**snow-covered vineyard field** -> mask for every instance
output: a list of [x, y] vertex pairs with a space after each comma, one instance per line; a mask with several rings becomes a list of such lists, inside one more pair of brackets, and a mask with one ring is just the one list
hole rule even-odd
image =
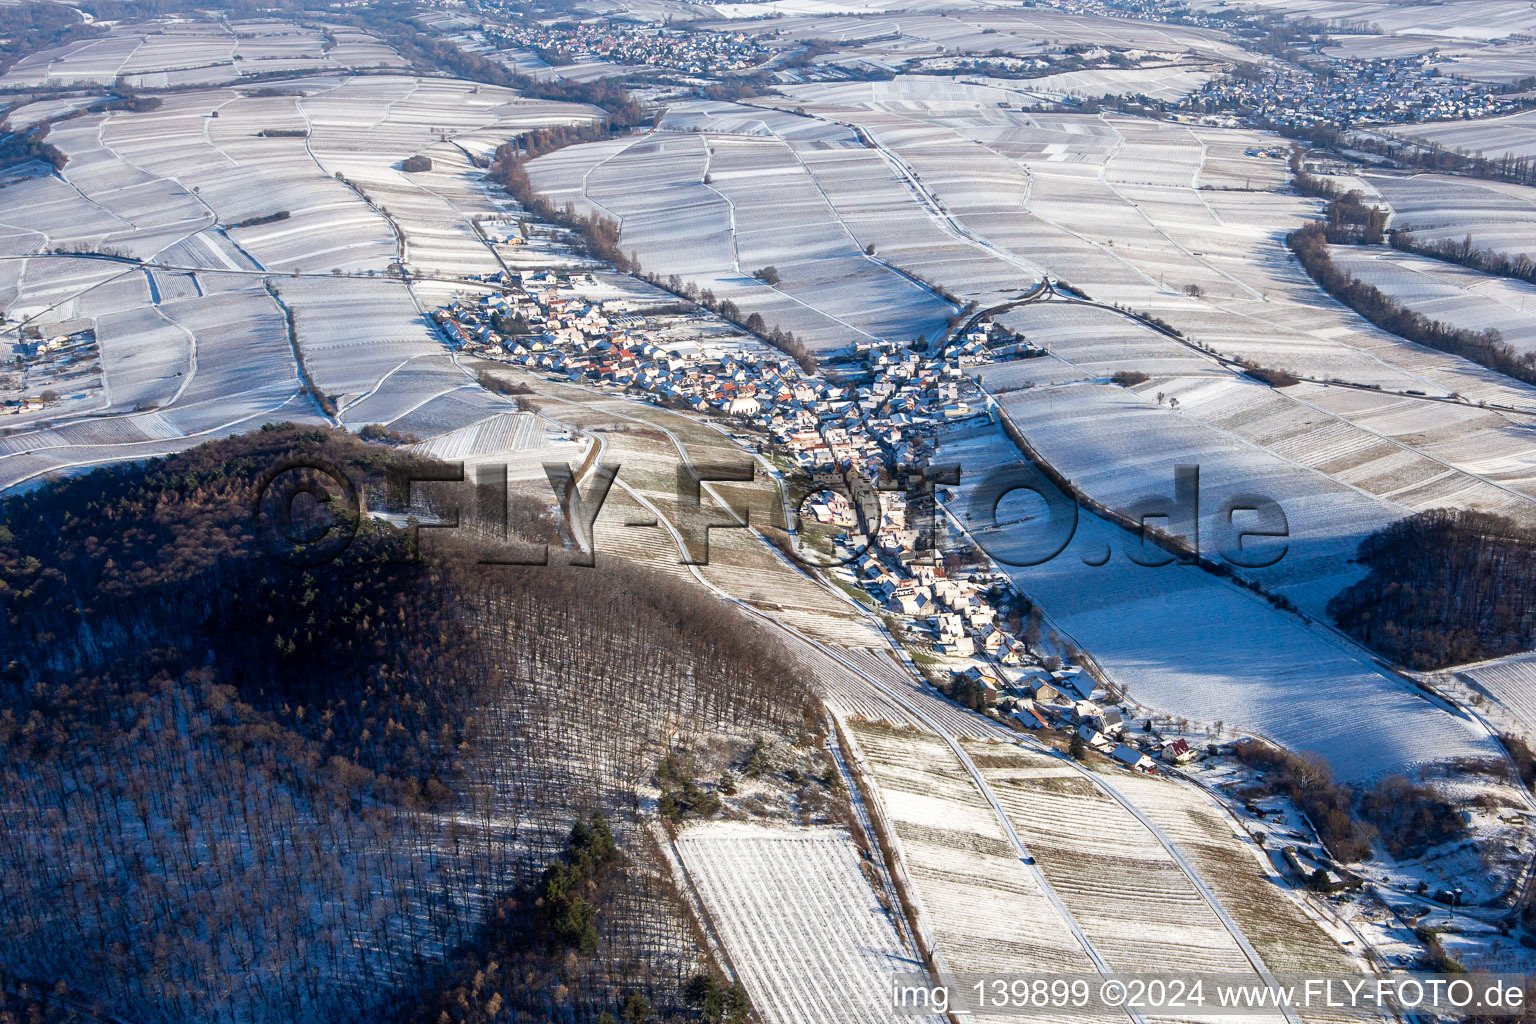
[[[1095, 972], [1088, 948], [1111, 970], [1135, 971], [1156, 962], [1161, 970], [1242, 975], [1324, 969], [1345, 975], [1361, 970], [1285, 888], [1259, 850], [1191, 785], [1114, 771], [1102, 778], [1062, 760], [1006, 743], [963, 741], [969, 755], [1031, 859], [1024, 864], [979, 788], [947, 745], [923, 729], [844, 723], [876, 811], [898, 854], [898, 872], [915, 904], [916, 921], [945, 969], [955, 972]], [[1105, 790], [1107, 786], [1134, 802], [1140, 818]]]
[[[916, 723], [917, 719], [895, 701], [904, 701], [909, 706], [914, 706], [928, 718], [953, 735], [982, 740], [997, 737], [997, 726], [974, 713], [938, 697], [928, 688], [917, 682], [912, 673], [894, 661], [888, 649], [867, 649], [847, 653], [847, 661], [866, 677], [877, 680], [895, 694], [897, 698], [885, 697], [885, 708], [868, 716], [871, 720], [899, 724]], [[861, 682], [861, 690], [867, 694], [873, 689], [868, 682]], [[831, 702], [837, 707], [837, 697]]]
[[950, 749], [931, 733], [853, 722], [845, 730], [856, 747], [855, 760], [872, 778], [878, 808], [919, 908], [919, 931], [927, 933], [952, 972], [1004, 973], [1055, 972], [1094, 973], [1093, 965], [1032, 873], [1020, 861], [994, 813]]
[[1536, 229], [1536, 187], [1429, 174], [1407, 176], [1365, 175], [1360, 181], [1392, 210], [1391, 227], [1410, 229], [1419, 240], [1463, 242], [1469, 235], [1475, 247], [1513, 255], [1530, 251], [1532, 234]]
[[1520, 731], [1536, 742], [1536, 654], [1526, 653], [1486, 662], [1464, 668], [1458, 671], [1476, 687], [1491, 696], [1515, 721]]
[[687, 872], [758, 1012], [771, 1024], [796, 1024], [811, 1020], [855, 1024], [919, 1019], [931, 1023], [940, 1019], [898, 1014], [893, 1005], [892, 986], [897, 974], [925, 974], [922, 961], [899, 939], [891, 908], [880, 905], [860, 869], [860, 853], [844, 831], [830, 828], [797, 829], [721, 822], [696, 825], [683, 832], [675, 844]]
[[1384, 247], [1334, 246], [1331, 252], [1333, 263], [1415, 311], [1459, 328], [1477, 331], [1492, 329], [1499, 331], [1503, 342], [1521, 354], [1536, 351], [1536, 286], [1519, 281], [1489, 276], [1477, 271]]
[[[427, 439], [506, 412], [511, 401], [483, 392], [451, 360], [424, 311], [450, 293], [431, 283], [414, 293], [389, 269], [399, 262], [419, 274], [453, 277], [496, 271], [499, 263], [475, 231], [474, 217], [499, 213], [506, 199], [492, 196], [465, 154], [487, 155], [503, 140], [527, 128], [591, 120], [593, 108], [524, 99], [507, 90], [457, 80], [393, 74], [347, 75], [345, 67], [403, 63], [374, 37], [338, 28], [320, 64], [320, 35], [287, 23], [186, 23], [109, 34], [31, 62], [55, 78], [107, 63], [142, 73], [202, 62], [213, 49], [238, 50], [243, 70], [293, 71], [305, 46], [316, 50], [301, 70], [339, 72], [168, 93], [152, 112], [94, 112], [54, 123], [48, 137], [69, 159], [59, 175], [23, 177], [8, 185], [6, 222], [0, 232], [0, 303], [8, 319], [50, 334], [95, 330], [100, 371], [45, 408], [8, 419], [0, 455], [0, 489], [54, 469], [158, 454], [279, 419], [318, 423], [326, 417], [303, 388], [299, 360], [348, 426], [382, 423]], [[27, 122], [68, 114], [71, 104], [15, 112]], [[399, 162], [420, 153], [434, 162], [425, 174], [403, 173]], [[109, 258], [53, 255], [60, 251], [105, 253]], [[8, 74], [28, 74], [25, 60]]]
[[1126, 798], [1176, 850], [1239, 928], [1272, 974], [1323, 972], [1345, 975], [1360, 972], [1364, 964], [1345, 952], [1330, 933], [1290, 890], [1266, 855], [1249, 837], [1240, 834], [1231, 818], [1190, 784], [1118, 771], [1102, 781]]
[[224, 83], [248, 76], [288, 72], [342, 71], [352, 68], [404, 67], [407, 62], [380, 40], [349, 26], [300, 26], [291, 22], [272, 20], [222, 24], [209, 21], [181, 21], [113, 26], [108, 34], [24, 57], [0, 76], [0, 86], [13, 88], [79, 86], [108, 86], [119, 80], [132, 88], [158, 88]]
[[[665, 275], [675, 274], [763, 316], [766, 323], [792, 332], [818, 349], [842, 348], [851, 337], [908, 341], [920, 334], [938, 337], [954, 307], [864, 252], [868, 243], [845, 225], [789, 142], [777, 135], [760, 118], [810, 122], [767, 112], [727, 126], [741, 134], [698, 136], [664, 131], [619, 145], [602, 143], [568, 149], [531, 162], [533, 185], [559, 206], [572, 201], [580, 210], [610, 217], [621, 225], [621, 246], [636, 253], [644, 269]], [[858, 146], [848, 132], [840, 139], [811, 139], [808, 145], [846, 149]], [[777, 271], [776, 282], [755, 280], [754, 272], [770, 267]]]
[[1076, 920], [1111, 967], [1129, 971], [1147, 962], [1150, 947], [1158, 948], [1161, 966], [1174, 972], [1253, 973], [1236, 942], [1174, 860], [1141, 823], [1068, 764], [1043, 756], [1012, 749], [992, 750], [980, 748], [969, 752], [1001, 803], [1014, 828]]
[[[1467, 507], [1523, 518], [1532, 515], [1532, 464], [1519, 427], [1504, 418], [1474, 408], [1305, 383], [1281, 390], [1265, 388], [1245, 377], [1225, 376], [1160, 380], [1133, 389], [1145, 398], [1163, 392], [1179, 401], [1178, 413], [1265, 449], [1277, 457], [1320, 472], [1333, 480], [1403, 510], [1418, 511], [1447, 506]], [[1390, 416], [1376, 414], [1376, 410], [1394, 410]]]
[[1536, 119], [1529, 110], [1501, 117], [1400, 126], [1391, 130], [1388, 134], [1441, 148], [1450, 152], [1464, 152], [1496, 159], [1503, 156], [1528, 157], [1536, 154]]
[[[1303, 383], [1285, 390], [1287, 396], [1327, 413], [1337, 415], [1354, 426], [1396, 446], [1420, 453], [1426, 458], [1528, 496], [1536, 496], [1536, 461], [1532, 457], [1524, 420], [1474, 406], [1439, 402], [1428, 406], [1421, 398]], [[1353, 474], [1321, 467], [1337, 478], [1373, 490], [1375, 485], [1356, 479]], [[1404, 456], [1391, 456], [1391, 447], [1380, 446], [1380, 455], [1400, 464]], [[1427, 465], [1415, 474], [1432, 478], [1437, 470]], [[1320, 455], [1328, 454], [1325, 450], [1300, 457], [1310, 465]], [[1359, 456], [1350, 455], [1348, 465], [1352, 470]], [[1398, 464], [1391, 479], [1402, 469]]]
[[[1038, 566], [1006, 568], [1019, 585], [1138, 702], [1158, 710], [1261, 735], [1295, 750], [1322, 752], [1342, 780], [1362, 780], [1460, 756], [1494, 757], [1499, 749], [1482, 728], [1432, 704], [1406, 682], [1377, 668], [1363, 652], [1332, 634], [1279, 611], [1257, 595], [1190, 566], [1138, 566], [1124, 554], [1128, 534], [1084, 512], [1071, 542], [1060, 555]], [[988, 432], [947, 442], [938, 452], [945, 462], [989, 466], [1005, 464], [1018, 456], [1001, 432]], [[1017, 530], [974, 533], [975, 539], [995, 558], [1023, 560], [1037, 538]], [[957, 511], [967, 511], [974, 489], [962, 475]]]
[[[1304, 911], [1258, 847], [1200, 792], [1189, 784], [1111, 769], [1102, 774], [1084, 772], [1063, 760], [1017, 749], [970, 744], [969, 753], [1052, 886], [1110, 966], [1131, 971], [1146, 963], [1153, 947], [1161, 969], [1177, 973], [1219, 973], [1260, 977], [1260, 965], [1272, 973], [1327, 969], [1340, 974], [1356, 973], [1363, 968], [1342, 953], [1335, 940]], [[1107, 790], [1133, 803], [1135, 814]]]
[[1049, 349], [1052, 361], [1024, 360], [983, 366], [977, 374], [993, 393], [1074, 380], [1107, 377], [1121, 371], [1170, 376], [1221, 372], [1215, 362], [1142, 324], [1103, 308], [1048, 301], [1021, 306], [1000, 314], [998, 322]]
[[[1172, 494], [1176, 466], [1198, 466], [1206, 551], [1229, 542], [1209, 531], [1219, 526], [1223, 505], [1257, 493], [1278, 502], [1287, 518], [1290, 540], [1284, 558], [1268, 568], [1238, 570], [1321, 617], [1330, 598], [1357, 579], [1362, 571], [1350, 563], [1362, 539], [1410, 512], [1453, 504], [1529, 518], [1536, 517], [1535, 501], [1418, 455], [1241, 378], [1202, 377], [1148, 384], [1134, 390], [1095, 384], [1021, 391], [1004, 396], [1001, 405], [1014, 425], [1047, 460], [1083, 491], [1113, 508], [1132, 511], [1143, 498]], [[1154, 389], [1180, 399], [1177, 411], [1155, 400]]]
[[423, 455], [449, 462], [467, 461], [508, 451], [522, 451], [546, 446], [550, 439], [548, 427], [531, 413], [503, 413], [459, 429], [451, 431], [412, 447]]

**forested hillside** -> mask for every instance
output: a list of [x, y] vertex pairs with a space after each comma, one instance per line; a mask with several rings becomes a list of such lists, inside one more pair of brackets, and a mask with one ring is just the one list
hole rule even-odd
[[[682, 1010], [681, 987], [700, 967], [692, 934], [635, 816], [636, 792], [674, 746], [704, 732], [741, 737], [800, 728], [805, 694], [781, 655], [721, 601], [622, 561], [598, 569], [482, 565], [498, 553], [478, 539], [412, 547], [395, 528], [365, 518], [343, 556], [307, 570], [273, 560], [256, 541], [251, 510], [262, 473], [293, 458], [334, 464], [381, 495], [403, 464], [399, 455], [335, 431], [279, 426], [139, 466], [66, 480], [0, 503], [0, 930], [4, 979], [133, 1021], [438, 1020], [445, 1007], [504, 1006], [511, 1019], [590, 1021], [638, 994], [665, 1014]], [[549, 868], [579, 864], [560, 916], [550, 912]], [[554, 537], [539, 508], [515, 516], [538, 541]]]
[[1363, 541], [1356, 557], [1370, 569], [1369, 575], [1334, 598], [1328, 608], [1340, 626], [1365, 644], [1403, 665], [1424, 669], [1469, 662], [1530, 649], [1536, 638], [1536, 534], [1505, 518], [1484, 513], [1439, 509], [1400, 520]]

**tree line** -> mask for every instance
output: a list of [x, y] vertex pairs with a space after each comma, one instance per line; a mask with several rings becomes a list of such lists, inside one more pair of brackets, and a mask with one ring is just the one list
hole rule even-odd
[[1536, 260], [1528, 253], [1510, 254], [1475, 247], [1471, 235], [1467, 234], [1460, 242], [1444, 239], [1436, 241], [1416, 238], [1411, 231], [1401, 229], [1390, 232], [1390, 244], [1398, 250], [1429, 257], [1483, 272], [1536, 284]]
[[1335, 781], [1324, 757], [1310, 752], [1294, 753], [1256, 739], [1244, 738], [1235, 743], [1232, 751], [1243, 764], [1264, 770], [1260, 780], [1238, 791], [1237, 798], [1247, 800], [1281, 794], [1304, 812], [1331, 855], [1344, 864], [1361, 860], [1371, 854], [1373, 843], [1379, 840], [1394, 857], [1416, 857], [1435, 846], [1464, 837], [1468, 830], [1455, 807], [1433, 788], [1397, 775], [1384, 777], [1363, 793]]
[[1330, 295], [1349, 306], [1375, 325], [1410, 341], [1461, 357], [1524, 382], [1536, 384], [1536, 353], [1520, 353], [1505, 344], [1501, 333], [1495, 329], [1472, 330], [1431, 318], [1408, 307], [1334, 264], [1329, 253], [1330, 240], [1351, 241], [1359, 237], [1347, 226], [1342, 229], [1319, 222], [1313, 222], [1287, 235], [1287, 244], [1312, 279]]

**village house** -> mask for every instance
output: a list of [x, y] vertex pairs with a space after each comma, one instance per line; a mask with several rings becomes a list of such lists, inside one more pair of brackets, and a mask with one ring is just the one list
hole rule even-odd
[[1153, 772], [1156, 766], [1152, 758], [1134, 747], [1122, 743], [1114, 746], [1111, 755], [1115, 760], [1132, 769], [1145, 772]]
[[1187, 763], [1195, 758], [1196, 753], [1184, 738], [1177, 738], [1164, 743], [1160, 749], [1160, 755], [1163, 760], [1169, 763], [1178, 765]]
[[1077, 727], [1076, 734], [1091, 748], [1107, 752], [1115, 746], [1113, 742], [1088, 724], [1084, 723]]
[[1032, 702], [1026, 701], [1016, 702], [1015, 708], [1010, 714], [1011, 718], [1027, 729], [1047, 728], [1049, 724]]
[[1121, 713], [1118, 709], [1108, 708], [1099, 710], [1096, 714], [1088, 716], [1086, 720], [1101, 732], [1110, 737], [1120, 737], [1125, 732], [1125, 724]]

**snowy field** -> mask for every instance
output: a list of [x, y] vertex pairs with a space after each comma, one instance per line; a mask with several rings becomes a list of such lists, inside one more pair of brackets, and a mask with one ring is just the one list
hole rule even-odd
[[[730, 119], [707, 125], [710, 133], [660, 132], [635, 140], [573, 147], [530, 162], [533, 185], [556, 205], [572, 202], [581, 210], [609, 217], [620, 224], [622, 248], [636, 253], [647, 272], [678, 276], [762, 316], [768, 326], [790, 331], [817, 350], [844, 348], [853, 341], [886, 338], [907, 341], [919, 334], [938, 336], [954, 307], [867, 252], [871, 243], [842, 221], [795, 146], [852, 151], [852, 139], [781, 138], [780, 131], [793, 131], [795, 121], [816, 128], [815, 122], [738, 107]], [[759, 280], [753, 274], [770, 267], [777, 271], [774, 281]]]
[[[1457, 467], [1357, 426], [1291, 394], [1291, 389], [1275, 390], [1238, 375], [1226, 372], [1174, 379], [1161, 378], [1129, 388], [1092, 384], [1038, 388], [1001, 395], [1001, 407], [1033, 447], [1090, 498], [1131, 515], [1137, 503], [1148, 496], [1171, 495], [1177, 465], [1199, 467], [1202, 551], [1213, 555], [1222, 545], [1223, 507], [1246, 494], [1259, 494], [1278, 502], [1286, 517], [1290, 544], [1284, 558], [1270, 568], [1237, 569], [1238, 574], [1285, 596], [1321, 620], [1331, 597], [1357, 580], [1361, 570], [1351, 562], [1362, 540], [1407, 514], [1446, 506], [1470, 508], [1536, 522], [1536, 501], [1503, 481], [1476, 473], [1480, 466]], [[1420, 401], [1418, 419], [1421, 427], [1439, 405]]]
[[[1524, 420], [1473, 406], [1446, 403], [1360, 390], [1304, 384], [1286, 389], [1286, 393], [1307, 404], [1347, 419], [1350, 423], [1387, 441], [1408, 445], [1428, 458], [1455, 467], [1526, 496], [1536, 496], [1536, 453], [1532, 450]], [[1449, 503], [1434, 496], [1427, 505]], [[1342, 472], [1337, 474], [1340, 479], [1350, 478]], [[1361, 468], [1367, 468], [1367, 461], [1360, 461]], [[1518, 514], [1511, 507], [1505, 514]]]
[[[1531, 451], [1521, 428], [1502, 417], [1477, 408], [1322, 385], [1301, 384], [1273, 390], [1244, 376], [1224, 374], [1156, 380], [1132, 389], [1145, 398], [1161, 393], [1179, 401], [1178, 414], [1263, 448], [1279, 458], [1326, 475], [1331, 480], [1399, 509], [1416, 512], [1447, 506], [1471, 508], [1528, 520], [1536, 516], [1528, 474], [1536, 470], [1536, 452]], [[1378, 406], [1397, 410], [1389, 419], [1368, 412]]]
[[[1245, 928], [1229, 911], [1226, 921], [1217, 913], [1224, 901], [1202, 892], [1197, 881], [1210, 893], [1211, 877], [1168, 836], [1171, 851], [1147, 825], [1084, 772], [1063, 760], [1018, 749], [973, 745], [968, 752], [1004, 808], [1013, 827], [1081, 927], [1112, 968], [1128, 971], [1143, 970], [1155, 955], [1160, 970], [1184, 974], [1208, 972], [1247, 976], [1258, 983], [1266, 952], [1280, 960], [1279, 949], [1258, 950], [1246, 939]], [[1207, 843], [1254, 876], [1259, 865], [1241, 863], [1253, 850], [1206, 804]], [[1203, 800], [1190, 786], [1166, 782], [1156, 787], [1141, 787], [1135, 805], [1158, 803], [1181, 811]], [[1269, 907], [1289, 901], [1279, 886], [1251, 886], [1247, 898]], [[1326, 937], [1309, 928], [1293, 937], [1297, 946], [1326, 945]], [[1136, 774], [1111, 770], [1102, 782], [1117, 789]]]
[[1519, 654], [1458, 669], [1458, 674], [1489, 695], [1512, 716], [1529, 742], [1536, 742], [1536, 654]]
[[1420, 240], [1462, 242], [1469, 235], [1475, 247], [1516, 255], [1536, 249], [1531, 240], [1536, 229], [1536, 188], [1511, 184], [1431, 174], [1418, 174], [1410, 176], [1365, 175], [1363, 180], [1377, 191], [1393, 212], [1391, 227], [1411, 230]]
[[[625, 556], [680, 579], [701, 580], [718, 591], [768, 611], [818, 641], [854, 648], [884, 646], [879, 633], [855, 609], [765, 542], [764, 535], [779, 532], [783, 514], [773, 478], [760, 470], [753, 483], [716, 484], [701, 494], [701, 504], [693, 508], [679, 501], [676, 482], [682, 450], [697, 464], [741, 462], [746, 453], [721, 432], [679, 415], [577, 386], [545, 381], [519, 370], [498, 366], [495, 372], [531, 386], [540, 396], [533, 400], [540, 414], [574, 434], [580, 432], [582, 449], [563, 441], [561, 450], [544, 458], [576, 468], [584, 462], [590, 444], [599, 444], [602, 462], [619, 467], [616, 482], [591, 529], [599, 557]], [[682, 561], [676, 539], [657, 515], [679, 528], [694, 560], [709, 559], [696, 567], [699, 578]], [[547, 492], [541, 468], [526, 472], [538, 492]], [[751, 529], [707, 527], [737, 521], [737, 515], [747, 520]]]
[[160, 88], [219, 84], [250, 76], [286, 72], [344, 71], [350, 68], [404, 67], [407, 62], [379, 40], [348, 26], [302, 26], [280, 20], [221, 22], [169, 19], [132, 24], [114, 24], [107, 34], [28, 55], [0, 75], [0, 87], [24, 88], [108, 86], [118, 82], [131, 88]]
[[854, 1024], [937, 1019], [898, 1014], [892, 1006], [893, 975], [924, 972], [922, 962], [900, 941], [890, 908], [882, 906], [861, 871], [859, 851], [842, 829], [796, 828], [712, 821], [686, 829], [674, 845], [759, 1014], [771, 1024], [794, 1024], [811, 1020]]
[[1334, 246], [1329, 250], [1334, 264], [1416, 312], [1459, 328], [1473, 331], [1498, 330], [1504, 343], [1520, 354], [1536, 352], [1536, 285], [1483, 273], [1430, 258], [1397, 251], [1389, 247]]
[[[1211, 359], [1143, 325], [1106, 309], [1055, 302], [1035, 302], [1006, 312], [996, 318], [1000, 324], [1023, 335], [1034, 344], [1047, 349], [1053, 358], [1071, 363], [1083, 377], [1109, 377], [1120, 370], [1165, 376], [1213, 373], [1219, 369]], [[982, 367], [977, 373], [991, 390], [994, 380], [1008, 378], [1000, 387], [1007, 391], [1029, 380], [1041, 384], [1061, 382], [1064, 378], [1047, 363], [1037, 370], [1034, 359]]]
[[[1478, 725], [1433, 703], [1407, 682], [1378, 668], [1361, 650], [1326, 629], [1277, 611], [1265, 599], [1198, 569], [1173, 565], [1156, 568], [1136, 565], [1123, 553], [1128, 535], [1085, 512], [1067, 549], [1043, 565], [1008, 569], [1023, 593], [1040, 604], [1064, 633], [1085, 650], [1140, 704], [1233, 731], [1256, 733], [1294, 750], [1323, 753], [1341, 780], [1357, 781], [1463, 756], [1496, 756], [1497, 746]], [[1017, 458], [1005, 437], [989, 432], [942, 445], [938, 458], [965, 464], [999, 466]], [[1032, 521], [972, 535], [994, 557], [1019, 559], [1037, 537], [1040, 524]], [[963, 476], [957, 515], [967, 512], [970, 490]]]
[[[1322, 618], [1328, 600], [1358, 579], [1362, 571], [1350, 562], [1362, 539], [1402, 517], [1405, 510], [1210, 427], [1152, 400], [1151, 396], [1112, 386], [1087, 385], [1030, 390], [1005, 396], [1002, 404], [1013, 424], [1054, 468], [1096, 501], [1133, 515], [1138, 501], [1172, 493], [1176, 466], [1198, 466], [1202, 513], [1207, 520], [1201, 547], [1210, 554], [1225, 542], [1211, 530], [1222, 506], [1247, 494], [1265, 495], [1281, 506], [1289, 526], [1289, 547], [1283, 559], [1267, 569], [1239, 570]], [[1180, 524], [1165, 523], [1177, 532]]]
[[[999, 805], [995, 810], [950, 747], [926, 731], [853, 722], [843, 723], [855, 749], [853, 759], [870, 791], [872, 812], [898, 854], [897, 876], [914, 902], [919, 932], [927, 937], [943, 967], [953, 972], [1095, 972], [1087, 947], [1111, 970], [1143, 970], [1152, 962], [1164, 970], [1259, 976], [1261, 971], [1328, 970], [1346, 975], [1359, 969], [1284, 886], [1257, 846], [1192, 785], [1110, 769], [1102, 775], [1065, 760], [1005, 743], [964, 741], [964, 748]], [[1029, 853], [1025, 863], [1002, 829], [999, 812]]]
[[951, 971], [1009, 973], [1036, 971], [1094, 973], [1094, 966], [1035, 877], [1019, 859], [993, 811], [949, 747], [930, 733], [853, 723], [845, 727], [856, 747], [855, 759], [874, 784], [876, 813], [900, 858], [908, 887], [920, 906], [919, 932], [928, 934]]
[[1129, 772], [1116, 772], [1104, 781], [1134, 805], [1176, 849], [1239, 927], [1272, 974], [1323, 972], [1345, 975], [1359, 973], [1364, 965], [1341, 950], [1340, 945], [1292, 891], [1264, 851], [1210, 798], [1191, 785]]
[[1536, 155], [1536, 114], [1529, 110], [1500, 117], [1406, 125], [1389, 129], [1388, 134], [1458, 153], [1463, 152], [1495, 159], [1506, 156], [1526, 158]]
[[[15, 113], [30, 125], [56, 118], [48, 139], [69, 157], [60, 175], [21, 177], [8, 185], [6, 222], [0, 229], [0, 306], [9, 320], [44, 331], [95, 331], [100, 354], [98, 385], [72, 388], [47, 407], [8, 419], [0, 463], [0, 489], [52, 470], [165, 452], [279, 419], [318, 423], [329, 418], [303, 389], [298, 358], [349, 427], [380, 423], [428, 439], [504, 415], [513, 403], [485, 393], [454, 362], [423, 310], [447, 298], [455, 286], [430, 280], [409, 286], [390, 271], [394, 265], [447, 281], [500, 269], [494, 254], [475, 229], [475, 217], [502, 212], [506, 197], [491, 195], [465, 151], [480, 157], [520, 130], [593, 119], [593, 108], [525, 99], [508, 90], [450, 79], [394, 74], [348, 75], [346, 69], [403, 63], [375, 37], [351, 28], [304, 28], [278, 21], [222, 23], [187, 21], [116, 29], [105, 37], [48, 51], [13, 66], [9, 76], [63, 77], [168, 75], [235, 55], [242, 71], [305, 71], [302, 79], [265, 78], [260, 87], [221, 84], [165, 94], [154, 111], [112, 110], [69, 117], [85, 100], [31, 104]], [[400, 161], [421, 153], [434, 162], [426, 174], [403, 173]]]

